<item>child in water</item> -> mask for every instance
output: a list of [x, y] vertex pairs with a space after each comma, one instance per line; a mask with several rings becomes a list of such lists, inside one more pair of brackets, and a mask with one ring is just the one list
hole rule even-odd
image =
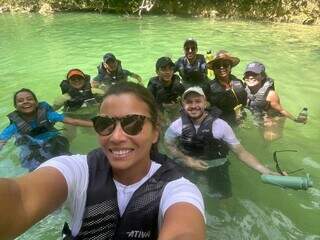
[[45, 102], [38, 102], [36, 95], [29, 89], [22, 88], [14, 94], [13, 101], [15, 110], [8, 115], [10, 123], [0, 134], [0, 149], [2, 149], [5, 144], [11, 137], [15, 136], [16, 140], [15, 143], [20, 149], [20, 159], [22, 166], [32, 171], [36, 168], [43, 162], [53, 157], [65, 154], [69, 154], [69, 144], [68, 140], [59, 134], [58, 130], [53, 127], [56, 122], [61, 122], [72, 125], [91, 127], [93, 122], [78, 119], [74, 119], [55, 112], [49, 104]]

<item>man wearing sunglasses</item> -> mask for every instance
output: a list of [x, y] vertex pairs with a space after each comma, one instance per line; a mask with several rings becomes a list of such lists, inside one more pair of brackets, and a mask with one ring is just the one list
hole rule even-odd
[[183, 84], [186, 89], [192, 86], [201, 86], [203, 89], [206, 95], [210, 93], [209, 80], [207, 76], [207, 70], [206, 63], [204, 55], [197, 53], [198, 49], [196, 39], [188, 38], [184, 43], [183, 47], [185, 55], [181, 57], [176, 61], [175, 66], [175, 72], [178, 71], [182, 79]]
[[105, 90], [112, 85], [120, 82], [127, 81], [128, 77], [134, 78], [139, 82], [137, 83], [142, 83], [142, 78], [137, 74], [122, 68], [121, 63], [121, 61], [116, 58], [113, 53], [106, 53], [103, 57], [103, 62], [97, 67], [98, 69], [98, 73], [96, 77], [94, 77], [91, 83], [93, 87], [97, 87], [101, 88]]
[[166, 146], [173, 155], [184, 163], [184, 165], [195, 171], [202, 171], [207, 178], [211, 193], [217, 198], [227, 198], [231, 196], [231, 185], [228, 170], [229, 162], [227, 158], [229, 150], [233, 151], [240, 160], [250, 167], [262, 174], [270, 174], [271, 172], [268, 168], [264, 166], [250, 153], [241, 145], [230, 126], [224, 121], [218, 118], [218, 112], [214, 111], [209, 111], [206, 109], [207, 105], [205, 94], [200, 87], [191, 87], [184, 92], [182, 99], [183, 110], [181, 113], [181, 117], [172, 123], [165, 133], [165, 138]]
[[245, 113], [243, 109], [246, 104], [247, 98], [247, 94], [244, 85], [242, 81], [231, 74], [232, 68], [236, 66], [240, 62], [239, 58], [231, 56], [231, 54], [224, 50], [220, 50], [220, 51], [216, 53], [214, 59], [207, 63], [207, 68], [214, 71], [215, 78], [210, 82], [210, 87], [211, 93], [208, 99], [211, 105], [216, 106], [222, 110], [221, 118], [227, 122], [232, 126], [240, 124]]

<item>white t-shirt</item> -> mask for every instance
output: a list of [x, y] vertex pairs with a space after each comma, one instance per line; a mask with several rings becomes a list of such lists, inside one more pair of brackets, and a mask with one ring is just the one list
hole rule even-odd
[[[86, 201], [86, 194], [89, 178], [89, 174], [86, 155], [73, 155], [71, 156], [60, 156], [51, 159], [42, 164], [39, 168], [50, 166], [59, 170], [66, 180], [68, 188], [68, 195], [66, 204], [70, 211], [71, 217], [71, 230], [74, 237], [79, 233], [82, 223], [82, 218], [84, 213]], [[202, 196], [199, 190], [195, 185], [185, 178], [182, 177], [178, 179], [170, 182], [165, 187], [160, 201], [159, 212], [158, 226], [160, 230], [162, 224], [165, 212], [169, 207], [178, 202], [187, 202], [197, 207], [205, 219], [204, 208], [204, 204]], [[122, 215], [126, 207], [134, 192], [158, 170], [162, 165], [152, 161], [150, 169], [147, 175], [138, 182], [132, 185], [126, 186], [114, 180], [117, 190], [117, 196], [120, 213]]]
[[[218, 118], [213, 121], [212, 126], [212, 133], [215, 139], [222, 140], [225, 142], [229, 145], [235, 145], [240, 144], [239, 140], [236, 137], [232, 129], [228, 124], [228, 123], [221, 119]], [[183, 119], [179, 118], [173, 122], [166, 131], [165, 136], [166, 143], [167, 142], [173, 142], [179, 137], [182, 135], [182, 120]], [[199, 125], [194, 125], [196, 130], [201, 126]]]

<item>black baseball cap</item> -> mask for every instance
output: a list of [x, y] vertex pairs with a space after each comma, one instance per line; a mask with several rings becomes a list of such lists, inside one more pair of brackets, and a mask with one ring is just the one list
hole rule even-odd
[[195, 46], [197, 49], [197, 41], [196, 40], [192, 38], [187, 38], [189, 39], [186, 39], [183, 46], [185, 47], [183, 48], [185, 48], [190, 45]]
[[156, 63], [156, 70], [158, 70], [163, 67], [168, 66], [173, 67], [176, 65], [172, 62], [171, 58], [167, 57], [162, 57], [158, 59]]
[[103, 56], [103, 60], [105, 63], [110, 60], [116, 61], [116, 57], [111, 53], [107, 53]]

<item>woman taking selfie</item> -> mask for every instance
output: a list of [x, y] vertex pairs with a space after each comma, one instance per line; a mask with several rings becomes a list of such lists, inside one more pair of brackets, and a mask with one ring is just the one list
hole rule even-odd
[[156, 106], [153, 98], [146, 88], [138, 84], [127, 82], [110, 87], [101, 106], [99, 115], [93, 119], [94, 126], [98, 136], [100, 148], [92, 151], [87, 155], [59, 156], [48, 161], [35, 171], [27, 175], [14, 179], [0, 179], [0, 193], [2, 197], [0, 209], [0, 239], [13, 238], [65, 203], [71, 210], [71, 226], [70, 239], [76, 237], [80, 239], [142, 239], [205, 239], [204, 207], [201, 194], [195, 185], [183, 178], [171, 161], [166, 157], [154, 151], [159, 135], [159, 126]]

